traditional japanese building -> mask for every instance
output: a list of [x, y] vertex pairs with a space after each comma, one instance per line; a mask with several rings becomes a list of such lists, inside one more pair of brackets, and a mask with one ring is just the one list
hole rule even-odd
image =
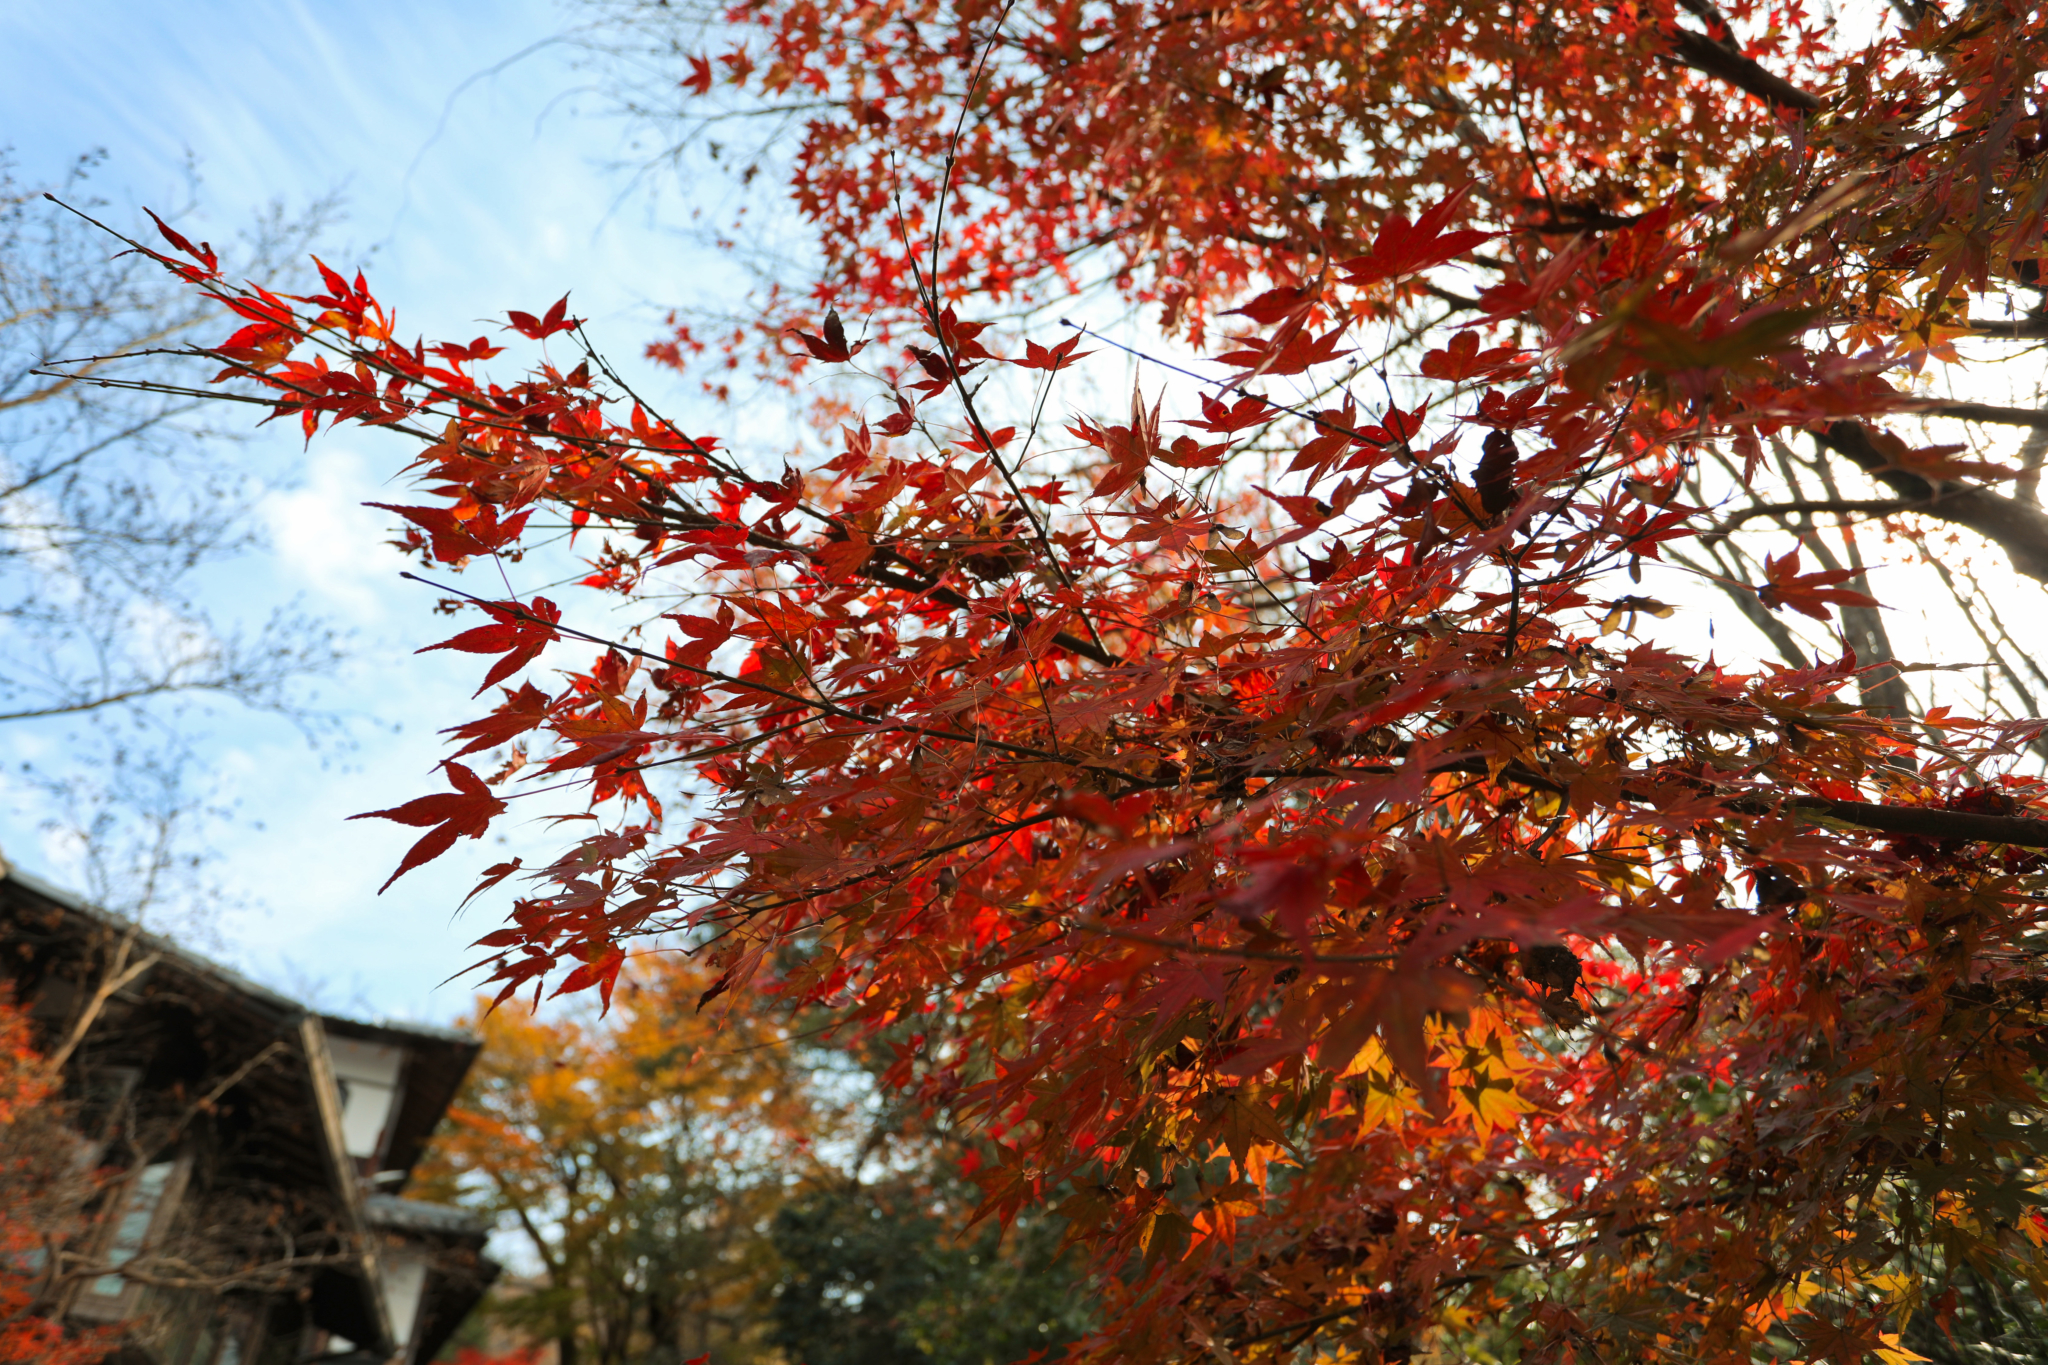
[[406, 1184], [480, 1047], [471, 1035], [426, 1026], [356, 1021], [316, 1011], [0, 863], [0, 974], [35, 1020], [44, 1052], [63, 1066], [62, 1121], [82, 1193], [70, 1236], [40, 1259], [46, 1309], [77, 1327], [108, 1326], [120, 1336], [122, 1365], [422, 1365], [433, 1357], [499, 1272], [483, 1253], [486, 1228], [466, 1212], [405, 1198]]

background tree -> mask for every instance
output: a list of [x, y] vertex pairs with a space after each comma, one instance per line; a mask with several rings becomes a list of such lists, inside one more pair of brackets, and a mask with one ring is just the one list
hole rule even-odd
[[[745, 11], [775, 42], [719, 56], [732, 78], [824, 101], [798, 186], [872, 331], [831, 310], [791, 341], [872, 395], [831, 456], [773, 470], [665, 421], [606, 367], [562, 302], [508, 322], [547, 350], [517, 382], [483, 377], [490, 341], [405, 344], [360, 276], [290, 300], [228, 284], [207, 250], [169, 233], [159, 259], [237, 311], [237, 333], [205, 352], [305, 424], [362, 420], [420, 440], [416, 549], [446, 573], [572, 526], [594, 560], [586, 585], [646, 611], [631, 639], [603, 636], [579, 602], [477, 595], [482, 622], [443, 645], [483, 655], [503, 701], [455, 733], [446, 791], [377, 814], [425, 830], [395, 876], [490, 828], [529, 779], [585, 778], [587, 832], [534, 878], [486, 945], [502, 990], [612, 991], [635, 936], [681, 932], [716, 971], [715, 1000], [818, 1006], [895, 1047], [883, 1083], [988, 1135], [982, 1211], [1006, 1221], [1051, 1200], [1094, 1257], [1102, 1326], [1076, 1349], [1088, 1360], [1486, 1355], [1535, 1361], [1897, 1357], [1902, 1318], [1942, 1291], [1923, 1271], [1974, 1262], [2041, 1286], [2039, 959], [2048, 796], [2027, 752], [2043, 725], [1934, 708], [1906, 723], [1846, 689], [1887, 684], [1846, 649], [1788, 664], [1701, 662], [1638, 636], [1663, 609], [1634, 574], [1730, 528], [1688, 496], [1724, 454], [1746, 488], [1804, 433], [1881, 481], [1917, 479], [1898, 514], [1981, 531], [2025, 561], [2027, 509], [1981, 463], [1880, 438], [1920, 401], [1898, 385], [1979, 329], [2026, 335], [1991, 285], [2039, 254], [2039, 14], [2015, 6], [1913, 7], [1901, 32], [1828, 31], [1792, 9], [1402, 6]], [[1103, 233], [1118, 286], [1192, 327], [1233, 302], [1247, 319], [1200, 390], [1069, 421], [1063, 449], [1041, 415], [1081, 336], [994, 327], [1018, 250], [1049, 281]], [[1875, 605], [1786, 535], [1748, 589], [1760, 614]], [[593, 649], [551, 695], [520, 671], [571, 641]], [[1347, 370], [1409, 347], [1412, 380]], [[507, 759], [487, 782], [461, 760], [495, 748]], [[690, 769], [690, 818], [662, 778]]]
[[1973, 1268], [1962, 1268], [1954, 1277], [1938, 1302], [1913, 1319], [1904, 1338], [1906, 1346], [1941, 1365], [1989, 1365], [1993, 1362], [2038, 1359], [2048, 1350], [2048, 1309], [2028, 1285], [2019, 1283], [2002, 1284]]
[[[0, 161], [0, 719], [16, 736], [12, 774], [57, 840], [75, 848], [94, 901], [122, 913], [191, 911], [199, 827], [211, 813], [205, 781], [195, 781], [194, 707], [216, 699], [309, 721], [298, 681], [335, 663], [337, 642], [330, 628], [293, 609], [250, 621], [205, 605], [204, 576], [252, 550], [262, 537], [258, 501], [289, 474], [239, 457], [242, 437], [206, 420], [202, 402], [178, 390], [208, 377], [172, 355], [207, 318], [207, 309], [145, 260], [110, 252], [105, 233], [44, 199], [44, 187], [21, 184]], [[238, 269], [259, 280], [291, 274], [309, 243], [333, 221], [334, 204], [322, 202], [295, 216], [276, 208], [237, 244]], [[100, 159], [88, 155], [53, 189], [89, 211], [107, 212], [92, 193]]]
[[792, 1191], [822, 1170], [815, 1143], [830, 1132], [831, 1112], [773, 1024], [717, 1025], [691, 1008], [710, 983], [682, 961], [657, 954], [621, 986], [614, 1011], [604, 1019], [572, 1013], [538, 1017], [519, 1009], [478, 1012], [469, 1022], [484, 1038], [484, 1050], [422, 1175], [423, 1196], [462, 1203], [494, 1219], [539, 1266], [542, 1289], [496, 1298], [493, 1312], [508, 1327], [537, 1340], [555, 1341], [563, 1365], [681, 1362], [710, 1350], [720, 1363], [761, 1358], [760, 1300], [773, 1274], [773, 1251], [762, 1232]]
[[987, 1222], [969, 1228], [979, 1192], [954, 1173], [954, 1153], [941, 1150], [910, 1166], [899, 1156], [877, 1179], [822, 1182], [777, 1210], [769, 1237], [780, 1260], [769, 1316], [768, 1340], [790, 1361], [811, 1365], [922, 1365], [1008, 1365], [1044, 1354], [1056, 1357], [1093, 1327], [1088, 1290], [1064, 1248], [1063, 1224], [1045, 1217], [1021, 1219], [1006, 1231]]
[[433, 1196], [469, 1205], [514, 1235], [540, 1271], [540, 1285], [501, 1292], [486, 1315], [514, 1336], [555, 1342], [563, 1359], [605, 1362], [696, 1358], [741, 1362], [774, 1353], [810, 1365], [895, 1361], [996, 1365], [1065, 1346], [1087, 1327], [1086, 1300], [1055, 1220], [1032, 1219], [1005, 1238], [992, 1224], [961, 1234], [979, 1197], [954, 1169], [968, 1147], [923, 1130], [919, 1114], [876, 1090], [858, 1055], [795, 1040], [777, 1023], [704, 1019], [693, 1007], [713, 981], [666, 953], [639, 960], [609, 1016], [536, 1018], [522, 1009], [477, 1012], [485, 1047], [425, 1178]]

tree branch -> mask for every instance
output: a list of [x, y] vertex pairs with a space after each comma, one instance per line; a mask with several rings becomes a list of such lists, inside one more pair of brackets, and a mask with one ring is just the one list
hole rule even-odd
[[132, 926], [125, 930], [112, 959], [93, 994], [58, 1046], [45, 1057], [44, 1064], [50, 1074], [58, 1074], [99, 1017], [109, 999], [118, 991], [149, 971], [161, 960], [161, 954], [153, 952], [130, 962], [138, 931]]
[[1664, 557], [1696, 573], [1722, 590], [1745, 618], [1769, 640], [1782, 658], [1795, 668], [1806, 668], [1810, 662], [1790, 628], [1764, 606], [1753, 589], [1744, 585], [1728, 568], [1720, 553], [1720, 547], [1710, 542], [1705, 546], [1723, 572], [1717, 573], [1667, 546], [1660, 551]]
[[[1874, 665], [1898, 663], [1878, 606], [1844, 603], [1839, 608], [1843, 630], [1863, 667], [1857, 672], [1859, 691], [1866, 710], [1903, 721], [1910, 718], [1911, 699], [1902, 674], [1895, 668], [1881, 675]], [[1845, 518], [1837, 526], [1850, 567], [1859, 572], [1849, 585], [1856, 591], [1872, 595], [1851, 521]], [[1843, 566], [1824, 537], [1817, 534], [1804, 534], [1801, 539], [1811, 545], [1828, 570], [1839, 571]], [[1827, 461], [1815, 459], [1815, 469], [1829, 498], [1841, 501], [1843, 497]], [[1803, 492], [1793, 474], [1790, 458], [1785, 459], [1785, 471], [1795, 491]], [[1781, 439], [1772, 437], [1773, 449], [1787, 458], [1791, 452]], [[1814, 531], [1812, 517], [1801, 518], [1803, 530]]]
[[2018, 339], [2035, 339], [2048, 338], [2048, 316], [2030, 316], [2009, 321], [1991, 322], [1972, 322], [1961, 325], [1959, 329], [1971, 335], [1990, 337]]
[[1817, 499], [1755, 505], [1737, 512], [1707, 534], [1716, 538], [1724, 536], [1746, 521], [1759, 516], [1795, 516], [1803, 514], [1822, 513], [1882, 515], [1911, 510], [1921, 510], [1921, 504], [1901, 499], [1873, 499], [1861, 500]]
[[1820, 99], [1769, 72], [1753, 60], [1708, 37], [1675, 25], [1666, 35], [1676, 59], [1685, 65], [1775, 105], [1812, 113], [1824, 106]]
[[[1827, 819], [1884, 834], [1957, 841], [1995, 843], [2034, 848], [2048, 847], [2048, 820], [2023, 817], [1987, 815], [1922, 807], [1890, 806], [1877, 803], [1838, 801], [1822, 798], [1795, 798], [1782, 802], [1783, 808], [1806, 816]], [[1746, 814], [1768, 814], [1780, 807], [1774, 798], [1740, 797], [1725, 801], [1729, 809]]]
[[1933, 479], [1898, 466], [1872, 441], [1870, 429], [1855, 421], [1836, 421], [1814, 435], [1819, 445], [1848, 459], [1873, 478], [1915, 505], [1910, 511], [1972, 529], [2006, 550], [2015, 571], [2048, 584], [2048, 513], [2020, 500], [1955, 480]]
[[1920, 406], [1917, 410], [1933, 416], [1947, 417], [1970, 421], [2048, 429], [2048, 411], [2026, 408], [1968, 402], [1946, 402]]
[[[1681, 774], [1625, 771], [1621, 799], [1647, 805], [1658, 804], [1652, 787], [1626, 785], [1629, 779], [1662, 779], [1714, 796], [1725, 809], [1735, 814], [1761, 816], [1783, 813], [1851, 825], [1877, 833], [1966, 842], [1979, 842], [2048, 849], [2048, 819], [1980, 814], [1926, 807], [1837, 800], [1778, 792], [1725, 793], [1708, 781]], [[1485, 758], [1459, 757], [1429, 764], [1428, 773], [1462, 773], [1560, 795], [1569, 795], [1570, 783], [1520, 763], [1510, 763], [1494, 772]], [[1374, 762], [1343, 766], [1319, 766], [1260, 774], [1270, 778], [1382, 776], [1400, 771], [1399, 764]]]

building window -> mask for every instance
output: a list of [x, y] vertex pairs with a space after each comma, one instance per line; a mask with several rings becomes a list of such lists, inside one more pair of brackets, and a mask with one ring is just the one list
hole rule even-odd
[[326, 1039], [339, 1099], [345, 1151], [354, 1158], [374, 1164], [382, 1155], [390, 1124], [397, 1108], [406, 1053], [402, 1047], [331, 1035]]
[[135, 1289], [117, 1269], [134, 1260], [161, 1237], [173, 1213], [184, 1184], [188, 1164], [183, 1159], [148, 1164], [131, 1177], [112, 1216], [114, 1224], [100, 1254], [104, 1263], [115, 1268], [90, 1283], [79, 1306], [87, 1314], [103, 1317], [122, 1317], [132, 1310]]

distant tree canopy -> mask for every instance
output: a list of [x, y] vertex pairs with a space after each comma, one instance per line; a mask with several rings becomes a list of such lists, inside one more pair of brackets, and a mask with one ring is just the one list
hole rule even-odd
[[1077, 1257], [1061, 1255], [1063, 1224], [1042, 1217], [1014, 1224], [1007, 1235], [988, 1223], [963, 1233], [975, 1202], [973, 1187], [953, 1177], [942, 1163], [885, 1181], [826, 1185], [792, 1201], [776, 1213], [770, 1236], [780, 1261], [766, 1337], [789, 1361], [817, 1365], [1009, 1365], [1040, 1352], [1056, 1359], [1094, 1325]]
[[1063, 1347], [1088, 1325], [1077, 1266], [1058, 1257], [1058, 1230], [1041, 1219], [1003, 1239], [993, 1225], [961, 1235], [975, 1199], [951, 1169], [959, 1148], [905, 1131], [862, 1073], [806, 1065], [817, 1061], [774, 1024], [711, 1020], [692, 1009], [712, 981], [666, 953], [643, 960], [603, 1019], [562, 1014], [536, 1019], [519, 1007], [477, 1014], [486, 1045], [424, 1174], [422, 1189], [488, 1214], [540, 1268], [541, 1283], [499, 1295], [490, 1315], [515, 1333], [556, 1344], [560, 1359], [578, 1365], [678, 1362], [710, 1352], [716, 1365], [770, 1358], [776, 1350], [792, 1365], [853, 1365], [928, 1361], [935, 1365], [1007, 1365], [1034, 1350]]

